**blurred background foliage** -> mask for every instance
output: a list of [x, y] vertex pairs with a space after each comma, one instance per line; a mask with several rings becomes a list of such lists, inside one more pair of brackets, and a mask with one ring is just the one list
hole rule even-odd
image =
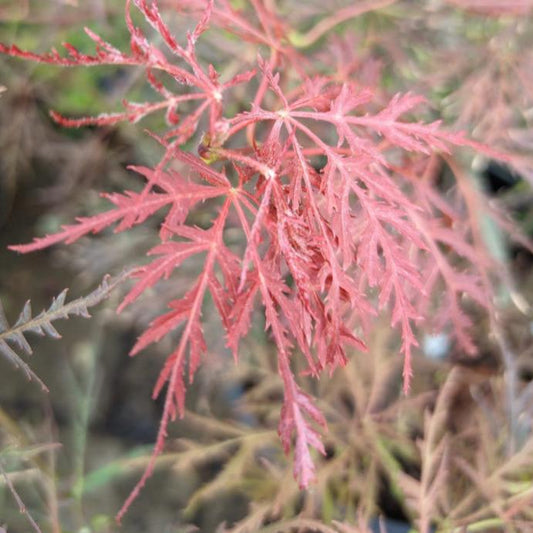
[[[302, 379], [328, 418], [327, 456], [318, 458], [317, 485], [303, 494], [293, 481], [290, 462], [283, 456], [276, 431], [282, 390], [273, 349], [263, 331], [261, 315], [243, 347], [241, 364], [236, 368], [218, 336], [219, 324], [205, 312], [211, 358], [189, 393], [187, 418], [173, 425], [167, 452], [158, 459], [156, 473], [125, 518], [124, 532], [300, 531], [304, 532], [431, 531], [532, 531], [533, 503], [533, 374], [531, 253], [495, 234], [489, 226], [486, 239], [493, 239], [515, 280], [504, 294], [497, 323], [473, 315], [480, 355], [470, 359], [450, 346], [445, 336], [427, 334], [415, 364], [415, 382], [410, 396], [403, 397], [397, 343], [385, 321], [375, 327], [368, 354], [355, 354], [346, 369], [318, 382]], [[118, 530], [113, 517], [149, 458], [161, 407], [150, 400], [151, 389], [169, 347], [166, 341], [136, 359], [126, 356], [138, 332], [159, 310], [148, 304], [117, 316], [113, 311], [121, 296], [116, 292], [87, 320], [76, 318], [55, 324], [63, 340], [27, 336], [36, 355], [26, 360], [51, 391], [47, 394], [0, 356], [0, 526], [12, 533], [39, 528], [44, 532], [104, 533]], [[47, 114], [52, 108], [66, 115], [83, 116], [120, 109], [123, 97], [142, 102], [151, 99], [140, 69], [107, 68], [65, 69], [1, 58], [0, 68], [0, 190], [0, 295], [7, 319], [12, 325], [30, 297], [35, 311], [45, 308], [68, 285], [71, 299], [90, 293], [106, 273], [118, 274], [125, 258], [142, 255], [152, 241], [153, 228], [81, 241], [75, 245], [17, 257], [5, 247], [52, 230], [76, 217], [103, 208], [98, 192], [135, 187], [135, 177], [125, 169], [128, 164], [150, 165], [158, 160], [158, 147], [141, 129], [158, 129], [158, 116], [138, 125], [124, 124], [111, 128], [72, 130], [58, 128]], [[433, 118], [443, 118], [451, 128], [465, 128], [477, 139], [514, 154], [512, 170], [477, 159], [470, 173], [512, 212], [526, 234], [533, 232], [532, 185], [533, 33], [531, 14], [492, 17], [438, 1], [403, 1], [340, 26], [336, 40], [340, 79], [358, 70], [375, 90], [378, 106], [397, 91], [415, 90], [428, 96]], [[86, 25], [122, 50], [129, 47], [121, 0], [18, 0], [0, 0], [0, 41], [42, 53], [65, 41], [88, 53], [94, 46], [80, 29]], [[304, 19], [309, 28], [329, 10], [346, 6], [346, 2], [278, 2], [288, 21]], [[216, 33], [203, 49], [207, 57], [216, 56]], [[231, 3], [246, 9], [247, 2]]]

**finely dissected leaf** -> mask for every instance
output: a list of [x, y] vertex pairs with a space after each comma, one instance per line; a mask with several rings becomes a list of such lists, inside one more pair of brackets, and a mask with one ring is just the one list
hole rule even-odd
[[[358, 3], [317, 22], [306, 35], [297, 34], [273, 3], [251, 2], [238, 9], [227, 0], [186, 2], [179, 8], [197, 18], [190, 30], [172, 28], [155, 0], [126, 0], [125, 18], [131, 47], [123, 52], [90, 30], [85, 30], [97, 49], [90, 56], [67, 44], [65, 56], [55, 50], [41, 55], [0, 44], [0, 53], [66, 67], [104, 65], [144, 67], [152, 101], [137, 103], [126, 101], [121, 112], [71, 119], [54, 112], [55, 121], [66, 126], [109, 125], [124, 119], [134, 123], [155, 112], [164, 112], [166, 130], [150, 133], [164, 153], [155, 168], [130, 167], [146, 181], [142, 190], [103, 194], [112, 206], [105, 212], [79, 219], [56, 233], [11, 249], [25, 253], [108, 229], [123, 232], [157, 215], [160, 222], [158, 240], [146, 253], [150, 260], [130, 272], [135, 283], [119, 306], [119, 312], [164, 279], [180, 275], [183, 263], [202, 262], [187, 288], [167, 296], [167, 311], [154, 319], [132, 347], [132, 355], [172, 334], [177, 340], [155, 386], [154, 397], [164, 392], [164, 409], [152, 459], [117, 517], [121, 518], [152, 472], [157, 457], [163, 450], [169, 421], [184, 414], [186, 371], [190, 382], [207, 351], [202, 322], [202, 310], [211, 297], [235, 360], [258, 305], [264, 313], [266, 328], [278, 351], [278, 371], [285, 390], [279, 432], [285, 452], [294, 451], [294, 474], [301, 487], [307, 487], [315, 475], [310, 448], [325, 452], [320, 434], [327, 422], [296, 379], [294, 358], [302, 357], [305, 373], [318, 377], [325, 370], [331, 372], [347, 363], [350, 349], [366, 350], [364, 339], [374, 316], [386, 311], [400, 339], [405, 392], [409, 391], [412, 353], [417, 345], [417, 325], [432, 315], [431, 326], [443, 331], [453, 326], [455, 338], [470, 352], [475, 350], [463, 301], [491, 309], [491, 277], [499, 274], [494, 261], [482, 250], [477, 233], [472, 196], [448, 155], [457, 147], [470, 147], [498, 157], [494, 152], [468, 139], [463, 133], [448, 133], [438, 120], [426, 124], [415, 117], [426, 100], [412, 93], [389, 95], [352, 63], [339, 65], [338, 43], [325, 61], [311, 50], [304, 56], [294, 46], [305, 48], [332, 33], [338, 41], [337, 24], [371, 10], [390, 5], [392, 0]], [[65, 308], [63, 294], [36, 323], [26, 306], [8, 341], [27, 351], [24, 330], [57, 335], [49, 318]], [[447, 161], [460, 186], [445, 193], [439, 188], [436, 161]], [[216, 66], [198, 55], [197, 43], [217, 28]], [[205, 202], [212, 219], [197, 222], [192, 210]], [[15, 361], [12, 348], [3, 341], [2, 352]], [[241, 41], [254, 52], [243, 55]]]
[[161, 244], [149, 251], [147, 255], [160, 255], [161, 257], [147, 265], [138, 269], [133, 276], [141, 279], [126, 296], [118, 309], [119, 312], [127, 306], [137, 299], [137, 297], [163, 277], [167, 279], [173, 271], [176, 268], [185, 260], [190, 257], [204, 251], [208, 248], [209, 243], [194, 242], [188, 243], [170, 241]]
[[285, 401], [280, 415], [279, 432], [286, 454], [291, 449], [293, 435], [295, 440], [294, 445], [294, 474], [301, 488], [307, 487], [314, 479], [315, 466], [308, 448], [313, 447], [325, 455], [325, 450], [319, 434], [305, 418], [308, 418], [320, 427], [325, 428], [326, 422], [322, 414], [314, 404], [309, 396], [300, 390], [296, 388], [294, 396], [288, 396]]
[[79, 217], [75, 225], [62, 226], [62, 231], [55, 234], [35, 239], [33, 243], [24, 245], [9, 246], [13, 250], [24, 253], [44, 248], [59, 242], [64, 241], [69, 244], [90, 233], [98, 233], [117, 222], [116, 232], [124, 231], [136, 225], [142, 224], [149, 217], [164, 207], [171, 206], [161, 230], [162, 236], [166, 236], [167, 226], [174, 226], [182, 223], [193, 205], [201, 201], [219, 196], [225, 192], [224, 188], [209, 187], [189, 182], [173, 171], [163, 172], [142, 167], [132, 167], [131, 168], [146, 178], [148, 182], [155, 182], [164, 192], [148, 192], [138, 193], [127, 190], [124, 194], [116, 193], [102, 195], [115, 206], [112, 210], [90, 217]]
[[170, 302], [169, 306], [172, 310], [158, 317], [151, 323], [149, 328], [141, 335], [132, 349], [131, 353], [134, 355], [150, 344], [158, 341], [167, 334], [188, 318], [190, 310], [198, 295], [199, 285], [195, 284], [185, 295], [182, 299]]
[[237, 298], [234, 305], [229, 314], [228, 345], [231, 348], [235, 358], [237, 358], [238, 350], [239, 340], [246, 335], [250, 327], [251, 317], [255, 298], [259, 289], [258, 279], [255, 279], [248, 284], [246, 291], [242, 291]]
[[10, 344], [27, 355], [33, 354], [31, 346], [26, 338], [26, 333], [31, 332], [43, 336], [49, 336], [55, 338], [61, 337], [52, 323], [57, 320], [67, 319], [74, 314], [86, 318], [90, 317], [88, 309], [96, 305], [109, 296], [112, 290], [129, 276], [130, 272], [126, 272], [114, 278], [105, 277], [101, 285], [89, 294], [65, 304], [67, 289], [63, 290], [52, 302], [49, 308], [40, 312], [37, 316], [33, 317], [30, 302], [26, 302], [23, 309], [14, 325], [10, 327], [7, 321], [1, 302], [0, 303], [0, 352], [16, 366], [22, 368], [29, 379], [33, 379], [39, 383], [44, 390], [48, 390], [45, 385], [10, 345]]

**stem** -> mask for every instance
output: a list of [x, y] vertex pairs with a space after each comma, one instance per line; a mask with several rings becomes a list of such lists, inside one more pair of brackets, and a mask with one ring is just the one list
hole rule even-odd
[[116, 516], [116, 520], [119, 525], [123, 517], [144, 486], [153, 471], [156, 461], [162, 452], [167, 435], [167, 430], [170, 420], [175, 418], [176, 406], [182, 418], [184, 414], [183, 406], [177, 405], [175, 398], [178, 375], [182, 368], [187, 346], [191, 336], [194, 321], [198, 319], [208, 282], [209, 277], [212, 273], [218, 249], [217, 244], [221, 241], [230, 202], [230, 196], [225, 202], [219, 215], [214, 224], [219, 231], [213, 241], [213, 245], [210, 249], [205, 260], [205, 267], [201, 275], [200, 286], [192, 304], [188, 319], [180, 340], [170, 374], [167, 380], [168, 384], [161, 421], [153, 452], [141, 478], [133, 489]]

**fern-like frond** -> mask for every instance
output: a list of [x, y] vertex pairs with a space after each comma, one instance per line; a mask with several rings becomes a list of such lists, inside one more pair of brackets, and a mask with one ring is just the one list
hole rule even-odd
[[68, 289], [64, 289], [52, 302], [48, 309], [42, 311], [34, 317], [29, 299], [25, 304], [15, 323], [10, 327], [0, 300], [0, 353], [3, 355], [17, 367], [22, 369], [29, 380], [34, 380], [39, 383], [44, 391], [48, 391], [46, 386], [19, 354], [31, 355], [33, 351], [26, 337], [29, 332], [42, 336], [48, 336], [56, 339], [62, 337], [52, 323], [58, 320], [67, 319], [71, 316], [81, 316], [85, 318], [90, 318], [88, 309], [96, 305], [108, 297], [115, 287], [125, 280], [130, 273], [126, 271], [114, 278], [105, 277], [101, 284], [89, 294], [66, 303], [66, 298]]

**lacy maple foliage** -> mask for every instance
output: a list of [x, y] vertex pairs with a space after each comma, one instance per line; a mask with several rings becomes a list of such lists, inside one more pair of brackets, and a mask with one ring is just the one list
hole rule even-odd
[[[400, 330], [405, 392], [409, 389], [416, 323], [430, 313], [438, 317], [439, 328], [450, 328], [466, 350], [474, 351], [462, 305], [464, 301], [490, 306], [485, 255], [481, 257], [468, 221], [461, 192], [445, 197], [438, 188], [439, 161], [457, 145], [483, 149], [459, 133], [448, 133], [438, 122], [413, 122], [413, 111], [425, 101], [414, 94], [396, 94], [383, 106], [366, 66], [334, 70], [340, 56], [306, 49], [313, 43], [328, 36], [338, 23], [394, 2], [360, 2], [326, 18], [308, 34], [297, 34], [267, 2], [252, 0], [248, 8], [238, 9], [228, 0], [178, 2], [178, 16], [197, 15], [199, 21], [183, 39], [162, 16], [156, 0], [126, 0], [125, 18], [131, 38], [130, 51], [120, 51], [87, 28], [86, 32], [96, 45], [95, 55], [88, 55], [65, 43], [66, 55], [55, 50], [41, 55], [1, 44], [1, 53], [59, 66], [119, 65], [143, 68], [157, 99], [147, 103], [124, 102], [124, 111], [71, 120], [53, 111], [52, 117], [63, 126], [107, 125], [126, 120], [135, 122], [154, 112], [165, 111], [167, 131], [150, 134], [163, 147], [164, 155], [155, 168], [130, 167], [145, 180], [142, 191], [105, 194], [110, 209], [102, 213], [78, 219], [56, 233], [10, 248], [23, 254], [113, 228], [115, 232], [127, 231], [155, 216], [160, 220], [159, 243], [146, 253], [151, 259], [131, 274], [135, 283], [117, 310], [135, 303], [146, 290], [177, 272], [182, 264], [195, 256], [203, 256], [203, 268], [185, 294], [176, 294], [168, 304], [168, 312], [155, 319], [132, 347], [132, 356], [180, 328], [179, 339], [157, 381], [153, 395], [165, 394], [164, 409], [153, 456], [146, 470], [118, 515], [120, 520], [152, 472], [158, 454], [162, 452], [169, 422], [184, 413], [186, 374], [191, 382], [207, 351], [202, 329], [202, 309], [208, 293], [219, 313], [229, 347], [237, 360], [240, 341], [249, 331], [254, 308], [260, 306], [277, 349], [278, 367], [285, 389], [278, 431], [285, 451], [294, 450], [294, 474], [303, 489], [315, 476], [311, 448], [325, 453], [320, 433], [327, 423], [311, 396], [299, 386], [290, 359], [303, 356], [310, 374], [316, 376], [346, 364], [349, 349], [365, 350], [364, 337], [374, 315], [390, 309], [392, 326]], [[219, 29], [216, 65], [197, 56], [198, 40]], [[190, 224], [190, 211], [205, 201], [212, 206], [213, 219], [204, 229]], [[241, 245], [228, 240], [228, 232], [242, 234]], [[243, 55], [242, 41], [255, 53]], [[147, 24], [133, 22], [140, 14]]]

